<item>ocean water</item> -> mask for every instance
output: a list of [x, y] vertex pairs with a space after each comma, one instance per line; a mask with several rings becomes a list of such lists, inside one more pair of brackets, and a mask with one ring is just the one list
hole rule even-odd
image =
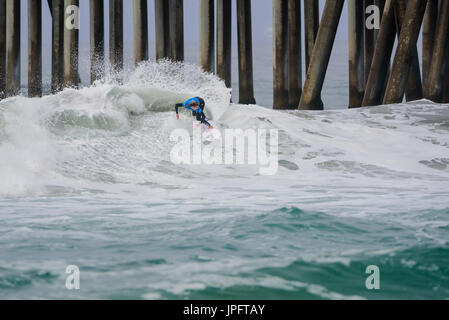
[[[279, 112], [270, 109], [271, 87], [268, 63], [256, 64], [256, 97], [264, 107], [230, 104], [231, 92], [215, 76], [202, 73], [197, 66], [149, 62], [126, 74], [123, 86], [109, 80], [78, 90], [68, 89], [56, 95], [32, 99], [17, 97], [0, 101], [0, 298], [5, 299], [449, 299], [449, 106], [424, 101], [356, 110], [341, 109], [347, 102], [345, 64], [332, 63], [323, 94], [328, 110], [320, 112], [294, 111]], [[174, 102], [196, 95], [206, 98], [208, 114], [222, 131], [228, 128], [279, 130], [278, 169], [275, 175], [263, 176], [255, 165], [175, 165], [169, 156], [174, 144], [168, 137], [177, 127], [191, 128], [192, 123], [185, 113], [177, 123], [172, 108]], [[66, 268], [71, 264], [80, 268], [80, 290], [66, 290]], [[376, 265], [380, 271], [380, 291], [366, 289], [366, 267]]]

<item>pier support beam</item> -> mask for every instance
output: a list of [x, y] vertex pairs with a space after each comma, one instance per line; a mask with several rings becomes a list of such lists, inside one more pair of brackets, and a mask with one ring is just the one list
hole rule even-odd
[[427, 0], [409, 0], [408, 3], [404, 19], [400, 33], [398, 45], [391, 73], [389, 78], [383, 103], [386, 104], [401, 103], [403, 98], [410, 72], [410, 61], [412, 60], [423, 18], [427, 3]]
[[52, 20], [52, 87], [52, 93], [56, 93], [62, 89], [63, 79], [63, 63], [64, 55], [63, 57], [64, 37], [64, 0], [52, 0], [51, 4]]
[[444, 85], [444, 89], [442, 103], [449, 103], [449, 62], [447, 67], [445, 76]]
[[438, 18], [432, 57], [431, 62], [430, 71], [428, 79], [428, 84], [426, 88], [425, 97], [430, 100], [439, 103], [443, 101], [443, 97], [445, 86], [444, 79], [448, 69], [449, 47], [449, 1], [442, 1], [440, 11]]
[[231, 80], [231, 48], [232, 44], [231, 40], [232, 32], [232, 0], [217, 0], [217, 74], [220, 78], [224, 80], [227, 87], [230, 89], [232, 85]]
[[306, 110], [323, 110], [323, 105], [320, 96], [331, 54], [332, 49], [343, 8], [344, 0], [331, 0], [326, 2], [316, 41], [311, 59], [303, 92], [299, 106], [299, 109]]
[[[363, 36], [365, 27], [365, 18], [363, 1], [357, 0], [348, 0], [348, 24], [349, 68], [349, 108], [361, 107], [365, 89], [364, 60], [364, 40]], [[393, 17], [393, 23], [394, 21], [394, 15]]]
[[78, 87], [79, 83], [78, 63], [79, 59], [79, 53], [78, 49], [79, 41], [79, 15], [78, 17], [79, 0], [65, 0], [64, 29], [64, 87]]
[[[415, 43], [412, 49], [412, 56], [409, 62], [410, 68], [405, 91], [406, 101], [413, 101], [418, 100], [423, 98], [423, 92], [421, 78], [420, 65], [417, 47]], [[395, 7], [396, 27], [400, 34], [404, 21], [408, 3], [406, 0], [396, 0], [394, 3]]]
[[375, 5], [375, 0], [364, 0], [364, 19], [363, 23], [365, 27], [363, 28], [364, 32], [364, 61], [365, 65], [364, 70], [364, 77], [365, 85], [368, 80], [368, 78], [374, 53], [376, 40], [376, 29], [369, 29], [365, 26], [365, 22], [368, 17], [367, 12], [370, 7]]
[[169, 57], [174, 61], [184, 61], [184, 33], [183, 10], [183, 0], [168, 0], [169, 4], [169, 23], [170, 55]]
[[6, 77], [6, 96], [11, 97], [19, 94], [21, 82], [20, 81], [21, 70], [20, 59], [20, 34], [21, 0], [7, 0], [6, 9], [6, 70], [7, 68]]
[[6, 89], [6, 0], [0, 0], [0, 100], [5, 97]]
[[133, 0], [134, 36], [134, 61], [136, 65], [142, 61], [148, 60], [148, 9], [147, 0]]
[[288, 0], [288, 19], [289, 43], [288, 41], [289, 48], [288, 53], [289, 51], [289, 69], [289, 109], [296, 109], [299, 104], [302, 92], [302, 49], [301, 44], [302, 40], [301, 31], [301, 0]]
[[[364, 0], [364, 12], [365, 16], [364, 23], [364, 38], [365, 42], [364, 47], [364, 57], [365, 69], [364, 67], [365, 87], [368, 80], [377, 40], [378, 31], [375, 26], [378, 22], [380, 24], [381, 19], [385, 4], [385, 0]], [[375, 14], [377, 14], [377, 8], [379, 11], [379, 21], [377, 21]], [[374, 26], [370, 25], [374, 23]]]
[[28, 0], [28, 97], [38, 97], [42, 96], [42, 24], [42, 0]]
[[204, 71], [213, 73], [215, 70], [215, 32], [215, 11], [214, 0], [200, 0], [199, 6], [200, 6], [199, 14], [200, 26], [200, 65]]
[[163, 58], [168, 58], [170, 50], [169, 49], [169, 23], [168, 4], [168, 0], [155, 0], [155, 16], [156, 48], [156, 60], [165, 59]]
[[387, 0], [386, 3], [379, 32], [377, 37], [376, 46], [370, 71], [364, 97], [362, 106], [373, 106], [382, 104], [383, 92], [388, 76], [394, 44], [397, 32], [396, 27], [393, 1], [394, 2], [396, 0]]
[[[109, 25], [110, 35], [110, 61], [111, 71], [115, 76], [123, 70], [123, 0], [110, 0], [109, 7], [109, 19], [110, 27]], [[117, 77], [121, 79], [121, 76]]]
[[319, 0], [304, 0], [304, 7], [305, 29], [305, 37], [306, 67], [306, 71], [310, 63], [311, 58], [316, 38], [318, 32], [319, 24]]
[[273, 109], [288, 109], [289, 103], [289, 91], [288, 74], [289, 70], [288, 65], [289, 58], [288, 51], [289, 48], [288, 43], [288, 4], [289, 0], [273, 0], [273, 80]]
[[90, 0], [90, 46], [91, 72], [91, 84], [100, 79], [104, 76], [105, 66], [105, 57], [104, 34], [104, 0]]
[[437, 24], [438, 14], [438, 1], [428, 1], [426, 10], [423, 22], [423, 34], [422, 39], [423, 43], [422, 52], [422, 78], [424, 91], [426, 91], [427, 80], [430, 72], [430, 67], [432, 59]]
[[237, 0], [237, 16], [238, 38], [239, 75], [239, 104], [255, 104], [253, 78], [253, 63], [252, 40], [252, 30], [251, 7], [251, 0]]

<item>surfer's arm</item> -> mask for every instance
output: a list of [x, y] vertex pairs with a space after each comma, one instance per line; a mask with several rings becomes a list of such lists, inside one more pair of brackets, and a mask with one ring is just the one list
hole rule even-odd
[[204, 113], [205, 105], [205, 101], [201, 98], [198, 97], [197, 99], [200, 101], [199, 107], [200, 105], [200, 107], [203, 111]]
[[179, 108], [183, 107], [183, 106], [182, 102], [181, 104], [176, 104], [175, 107], [177, 119], [179, 119]]

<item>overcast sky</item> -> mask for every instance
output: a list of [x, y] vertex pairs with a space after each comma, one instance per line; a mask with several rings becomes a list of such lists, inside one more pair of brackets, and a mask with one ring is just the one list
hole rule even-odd
[[[272, 0], [252, 0], [252, 11], [253, 41], [271, 41], [272, 19]], [[190, 42], [197, 43], [199, 36], [198, 21], [199, 9], [198, 0], [184, 0], [184, 11], [185, 41]], [[80, 0], [81, 19], [80, 36], [80, 43], [89, 44], [89, 0]], [[133, 30], [132, 21], [132, 0], [124, 0], [124, 31], [125, 43], [131, 43]], [[46, 0], [42, 0], [43, 10], [43, 42], [47, 44], [51, 43], [51, 17]], [[149, 32], [150, 42], [154, 42], [154, 0], [148, 0], [149, 22]], [[337, 37], [342, 40], [347, 38], [347, 16], [345, 7]], [[236, 22], [236, 1], [233, 1], [233, 36], [235, 42], [237, 33]], [[22, 42], [26, 42], [27, 36], [27, 21], [23, 18], [22, 25]], [[22, 0], [22, 17], [27, 17], [27, 0]], [[109, 7], [109, 1], [105, 0], [105, 24], [108, 25], [109, 21], [107, 11]], [[325, 1], [321, 0], [320, 3], [321, 11]], [[105, 28], [106, 36], [106, 41], [108, 38], [108, 28]], [[302, 6], [304, 1], [301, 1]]]

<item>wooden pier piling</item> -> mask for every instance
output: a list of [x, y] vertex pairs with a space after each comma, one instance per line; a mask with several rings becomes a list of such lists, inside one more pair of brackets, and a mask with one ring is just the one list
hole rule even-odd
[[119, 81], [121, 77], [119, 74], [123, 69], [123, 0], [110, 0], [109, 5], [109, 21], [110, 39], [109, 43], [110, 47], [110, 64], [111, 72]]
[[6, 89], [6, 0], [0, 0], [0, 100], [5, 97]]
[[426, 98], [435, 102], [442, 102], [445, 87], [445, 83], [444, 83], [446, 71], [448, 70], [449, 46], [449, 1], [442, 1], [438, 18], [432, 57], [431, 61], [430, 72], [428, 76], [428, 81], [425, 94]]
[[104, 0], [90, 0], [90, 52], [91, 68], [90, 72], [91, 76], [91, 84], [100, 79], [104, 76], [105, 66], [105, 49], [104, 26]]
[[133, 0], [134, 36], [134, 59], [135, 65], [143, 61], [148, 60], [148, 7], [147, 0]]
[[400, 33], [398, 45], [391, 73], [388, 82], [383, 103], [386, 104], [401, 103], [403, 98], [410, 72], [410, 67], [414, 48], [416, 48], [416, 44], [427, 4], [427, 0], [409, 0], [408, 3], [404, 19]]
[[21, 10], [21, 0], [7, 0], [6, 7], [6, 84], [6, 96], [9, 97], [14, 96], [19, 94], [21, 84], [20, 80], [21, 70], [20, 59], [21, 41], [20, 34], [21, 30], [20, 26]]
[[42, 96], [42, 24], [42, 0], [28, 0], [28, 97], [38, 97]]
[[427, 80], [430, 72], [430, 67], [432, 59], [435, 37], [438, 15], [438, 1], [428, 1], [426, 10], [425, 15], [423, 20], [422, 47], [422, 78], [424, 91], [426, 91]]
[[343, 8], [344, 0], [335, 0], [326, 2], [324, 10], [309, 67], [307, 72], [307, 76], [299, 106], [299, 109], [306, 110], [323, 110], [323, 105], [320, 96], [331, 54], [332, 49]]
[[289, 47], [288, 51], [289, 55], [288, 60], [289, 64], [288, 69], [289, 83], [288, 87], [289, 91], [289, 98], [288, 109], [297, 109], [299, 104], [302, 92], [302, 49], [301, 42], [302, 44], [301, 27], [301, 0], [288, 0], [288, 47]]
[[251, 0], [237, 0], [237, 18], [238, 40], [239, 73], [239, 104], [255, 104], [253, 78], [253, 64], [252, 41], [252, 30], [251, 7]]
[[[423, 98], [423, 92], [421, 78], [420, 65], [417, 47], [415, 43], [412, 49], [412, 56], [410, 62], [410, 68], [405, 91], [406, 101], [413, 101], [418, 100]], [[400, 34], [403, 25], [408, 3], [406, 0], [397, 0], [394, 2], [395, 6], [396, 28]]]
[[[348, 0], [349, 98], [349, 108], [402, 102], [405, 94], [407, 102], [425, 97], [436, 102], [449, 102], [449, 1], [431, 0]], [[301, 0], [273, 0], [273, 109], [284, 109], [323, 110], [321, 94], [345, 0], [327, 0], [320, 22], [319, 0], [304, 0], [305, 50], [306, 79], [302, 88], [302, 29]], [[200, 34], [199, 63], [203, 70], [217, 75], [224, 80], [227, 87], [231, 88], [232, 44], [232, 0], [197, 0], [199, 7], [199, 28]], [[54, 94], [66, 87], [78, 87], [80, 83], [79, 69], [79, 0], [47, 0], [52, 18], [52, 49], [51, 89]], [[20, 56], [21, 0], [0, 0], [0, 99], [19, 94], [21, 89], [20, 74]], [[184, 61], [184, 0], [155, 0], [155, 48], [157, 61], [165, 58], [178, 62]], [[253, 64], [251, 0], [236, 0], [238, 47], [239, 104], [255, 104], [253, 76]], [[42, 96], [42, 0], [28, 0], [28, 96], [33, 97]], [[104, 0], [90, 0], [90, 37], [91, 83], [103, 78], [105, 70], [105, 51]], [[109, 0], [109, 53], [111, 77], [121, 83], [124, 60], [124, 0]], [[134, 65], [149, 59], [149, 41], [148, 0], [133, 0]], [[416, 43], [420, 34], [421, 25], [423, 25], [422, 72]], [[392, 58], [397, 34], [398, 43], [394, 58]], [[371, 26], [368, 19], [375, 19], [375, 23]], [[381, 16], [372, 16], [379, 9]], [[376, 25], [380, 17], [380, 30]]]
[[78, 17], [79, 0], [65, 0], [64, 5], [65, 10], [64, 15], [64, 87], [78, 87], [79, 83], [78, 63], [79, 61], [79, 15]]
[[348, 24], [349, 70], [349, 108], [356, 108], [361, 106], [365, 90], [364, 47], [364, 41], [365, 17], [363, 1], [357, 0], [348, 0]]
[[64, 55], [63, 57], [64, 37], [64, 0], [51, 0], [49, 3], [52, 14], [52, 82], [51, 86], [52, 90], [52, 93], [56, 93], [62, 89], [63, 79], [63, 70], [64, 62], [63, 64]]
[[319, 0], [304, 0], [304, 7], [305, 29], [305, 47], [306, 71], [308, 69], [313, 51], [314, 46], [319, 26]]
[[444, 83], [443, 96], [442, 103], [449, 103], [449, 62], [446, 70]]
[[289, 60], [288, 49], [289, 49], [288, 42], [288, 4], [289, 0], [273, 0], [273, 78], [273, 109], [288, 109], [289, 105], [289, 89], [288, 64]]
[[169, 54], [169, 29], [168, 0], [155, 0], [155, 30], [156, 36], [155, 34], [156, 46], [156, 59], [158, 60], [168, 58]]
[[375, 5], [375, 0], [364, 0], [364, 17], [363, 22], [365, 27], [363, 28], [364, 32], [364, 71], [365, 85], [368, 80], [369, 74], [374, 53], [376, 40], [376, 29], [369, 29], [365, 26], [365, 22], [367, 19], [367, 11], [370, 7]]
[[200, 45], [200, 65], [204, 71], [209, 72], [215, 72], [215, 11], [214, 0], [199, 0], [199, 11]]
[[397, 33], [395, 20], [394, 7], [393, 2], [396, 0], [387, 0], [385, 6], [379, 32], [377, 38], [375, 50], [366, 88], [362, 106], [373, 106], [382, 104], [383, 93], [388, 77], [391, 60], [391, 56], [393, 51], [395, 39]]
[[169, 58], [174, 61], [184, 61], [184, 32], [183, 9], [183, 0], [168, 0], [169, 4], [169, 41], [170, 53]]
[[217, 0], [217, 74], [220, 78], [224, 80], [227, 87], [231, 89], [231, 56], [232, 40], [231, 42], [232, 34], [232, 0]]

